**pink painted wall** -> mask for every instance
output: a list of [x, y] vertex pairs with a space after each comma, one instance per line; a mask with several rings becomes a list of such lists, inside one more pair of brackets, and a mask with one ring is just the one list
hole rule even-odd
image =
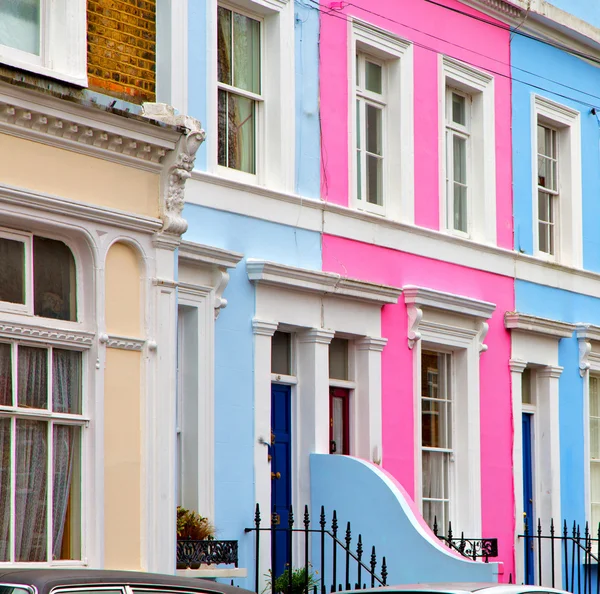
[[[363, 20], [414, 43], [415, 167], [415, 224], [439, 230], [440, 197], [438, 144], [440, 131], [439, 112], [439, 53], [450, 56], [487, 71], [495, 77], [496, 112], [497, 241], [499, 246], [513, 249], [512, 205], [510, 64], [509, 35], [507, 30], [449, 10], [456, 9], [495, 22], [490, 18], [453, 0], [445, 0], [446, 9], [422, 0], [354, 0], [350, 3], [321, 0], [320, 67], [320, 100], [322, 135], [322, 198], [347, 207], [349, 192], [348, 160], [349, 156], [349, 95], [348, 76], [349, 16]], [[331, 5], [344, 5], [343, 9], [330, 10]]]
[[[512, 279], [333, 236], [323, 235], [323, 269], [351, 277], [396, 286], [415, 285], [458, 294], [495, 303], [497, 308], [489, 323], [489, 331], [485, 341], [489, 348], [481, 357], [480, 361], [482, 536], [499, 538], [500, 559], [505, 565], [504, 582], [514, 570], [513, 543], [514, 525], [512, 454], [512, 415], [510, 373], [508, 365], [511, 349], [510, 336], [503, 324], [504, 311], [514, 311], [514, 292]], [[382, 316], [382, 335], [389, 340], [382, 356], [383, 465], [414, 498], [414, 465], [415, 447], [413, 372], [413, 353], [407, 346], [407, 310], [401, 297], [399, 304], [384, 306]]]

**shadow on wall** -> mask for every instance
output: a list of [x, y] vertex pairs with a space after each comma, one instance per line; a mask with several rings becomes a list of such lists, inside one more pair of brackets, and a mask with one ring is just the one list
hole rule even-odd
[[454, 553], [441, 544], [416, 513], [412, 502], [398, 483], [381, 469], [372, 464], [353, 457], [318, 454], [310, 454], [311, 507], [314, 514], [323, 506], [329, 513], [336, 509], [342, 535], [349, 520], [355, 539], [360, 533], [368, 555], [373, 544], [376, 548], [378, 558], [386, 557], [388, 574], [387, 583], [392, 585], [428, 582], [497, 582], [499, 564], [469, 561]]

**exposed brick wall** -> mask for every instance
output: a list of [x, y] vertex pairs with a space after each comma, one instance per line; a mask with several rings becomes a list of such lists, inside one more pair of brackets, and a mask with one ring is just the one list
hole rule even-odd
[[136, 103], [155, 100], [156, 66], [156, 0], [87, 0], [88, 34], [88, 70], [89, 88]]

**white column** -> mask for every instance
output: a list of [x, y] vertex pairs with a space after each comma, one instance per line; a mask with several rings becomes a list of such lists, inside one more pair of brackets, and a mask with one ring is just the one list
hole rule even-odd
[[353, 455], [380, 464], [382, 460], [382, 447], [381, 364], [381, 353], [387, 342], [386, 338], [366, 337], [355, 341], [356, 355], [356, 377], [357, 387], [355, 393], [355, 417], [353, 425], [356, 437], [356, 450]]
[[157, 236], [154, 243], [156, 248], [155, 277], [149, 290], [153, 298], [149, 302], [150, 309], [147, 320], [150, 335], [146, 352], [147, 359], [145, 389], [142, 393], [142, 412], [145, 430], [143, 453], [146, 471], [142, 486], [143, 491], [142, 502], [142, 547], [146, 558], [142, 560], [143, 569], [154, 572], [175, 573], [176, 527], [176, 367], [177, 322], [175, 270], [175, 251], [180, 238], [165, 236]]
[[513, 456], [515, 524], [514, 540], [515, 552], [515, 570], [514, 583], [520, 583], [524, 575], [523, 543], [518, 536], [523, 531], [523, 475], [522, 452], [522, 424], [521, 420], [522, 410], [522, 375], [527, 365], [525, 361], [513, 359], [510, 362], [513, 424]]
[[[271, 464], [269, 460], [269, 448], [267, 444], [271, 444], [271, 349], [272, 337], [278, 326], [278, 322], [260, 320], [255, 318], [252, 323], [254, 335], [254, 433], [255, 437], [254, 452], [255, 484], [255, 500], [260, 507], [262, 521], [261, 525], [265, 527], [270, 526], [271, 518]], [[259, 591], [263, 591], [266, 585], [265, 576], [271, 565], [271, 551], [269, 541], [270, 533], [261, 533], [262, 543], [260, 549], [259, 572]]]
[[294, 475], [295, 479], [294, 500], [299, 509], [310, 502], [310, 480], [309, 457], [310, 453], [329, 453], [329, 345], [334, 335], [334, 331], [314, 328], [297, 334], [298, 351], [297, 355], [298, 385], [295, 407], [296, 417], [293, 427], [296, 437], [294, 441], [295, 450], [294, 459], [296, 463]]

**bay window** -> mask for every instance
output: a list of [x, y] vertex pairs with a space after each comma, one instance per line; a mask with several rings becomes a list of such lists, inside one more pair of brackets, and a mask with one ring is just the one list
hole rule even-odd
[[257, 166], [257, 122], [259, 106], [262, 101], [261, 88], [261, 22], [257, 19], [219, 5], [217, 14], [218, 40], [217, 46], [218, 92], [218, 165], [251, 174], [256, 174]]

